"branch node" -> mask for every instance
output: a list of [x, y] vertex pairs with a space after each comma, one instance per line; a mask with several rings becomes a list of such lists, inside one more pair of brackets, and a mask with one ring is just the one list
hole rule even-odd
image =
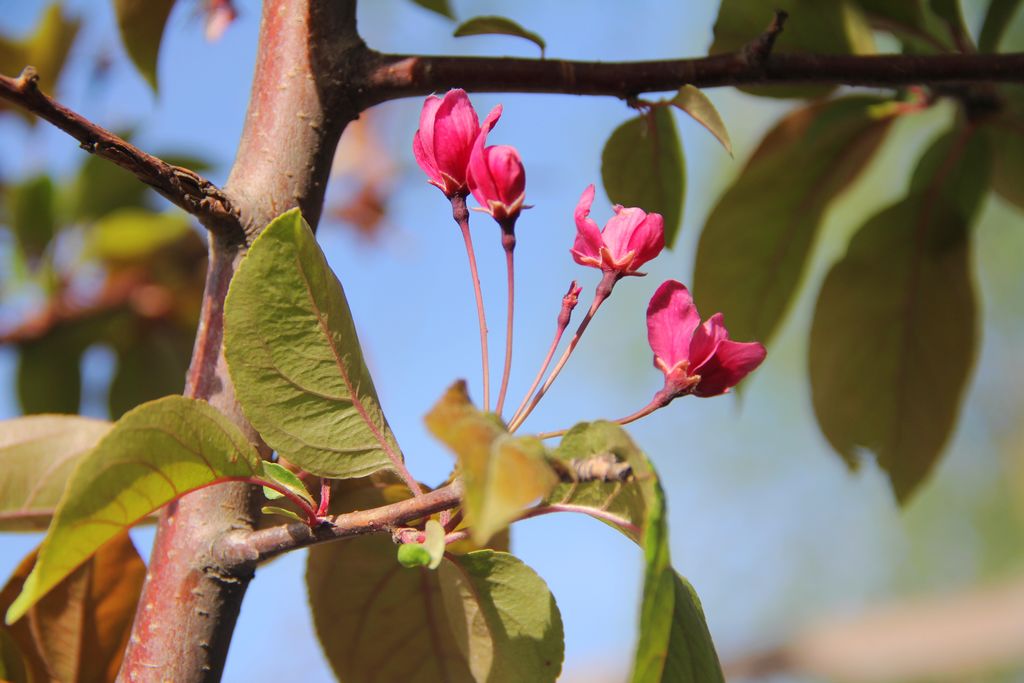
[[763, 66], [770, 56], [777, 38], [783, 30], [785, 22], [788, 18], [788, 12], [781, 10], [776, 10], [774, 16], [764, 32], [745, 45], [741, 53], [745, 62], [751, 65]]
[[25, 93], [37, 90], [38, 87], [39, 75], [35, 67], [28, 65], [23, 68], [16, 81], [17, 87], [20, 92]]

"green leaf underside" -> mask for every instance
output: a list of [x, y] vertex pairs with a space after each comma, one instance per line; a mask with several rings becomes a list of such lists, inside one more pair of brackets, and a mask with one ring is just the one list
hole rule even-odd
[[656, 485], [656, 475], [650, 462], [621, 426], [607, 421], [577, 424], [566, 433], [553, 455], [557, 459], [568, 462], [574, 459], [582, 460], [606, 453], [612, 453], [620, 461], [628, 462], [633, 470], [629, 481], [617, 482], [590, 481], [558, 484], [545, 499], [544, 504], [569, 506], [591, 515], [617, 529], [639, 544], [642, 540], [640, 536]]
[[655, 481], [643, 541], [646, 563], [638, 642], [631, 683], [724, 683], [724, 678], [699, 600], [691, 585], [672, 569], [668, 545], [667, 515], [662, 487]]
[[534, 437], [517, 437], [509, 434], [496, 416], [483, 413], [473, 406], [466, 392], [465, 382], [459, 382], [451, 387], [426, 417], [428, 429], [457, 455], [460, 475], [465, 489], [464, 506], [466, 521], [475, 542], [482, 545], [516, 518], [528, 504], [546, 495], [559, 480], [545, 459], [546, 451], [542, 443]]
[[[365, 681], [401, 681], [409, 683], [470, 683], [474, 680], [453, 636], [443, 605], [439, 574], [424, 567], [409, 569], [402, 567], [395, 559], [396, 548], [390, 538], [383, 534], [354, 538], [344, 543], [319, 544], [310, 548], [307, 565], [306, 581], [315, 629], [326, 657], [339, 680], [354, 683]], [[336, 491], [332, 498], [332, 513], [376, 507], [388, 502], [381, 489], [369, 488], [367, 480], [347, 480], [342, 486], [363, 486], [353, 492]]]
[[[297, 475], [280, 464], [271, 462], [263, 462], [263, 474], [268, 479], [290, 491], [312, 505], [314, 500], [306, 487]], [[284, 496], [280, 493], [265, 487], [264, 492], [268, 499], [276, 499]]]
[[455, 17], [450, 5], [449, 0], [412, 0], [413, 3], [438, 14], [454, 21]]
[[[860, 9], [852, 2], [841, 0], [826, 2], [819, 0], [722, 0], [714, 29], [714, 39], [708, 54], [717, 54], [739, 51], [765, 31], [776, 10], [783, 10], [790, 14], [783, 31], [777, 36], [772, 52], [778, 53], [845, 54], [873, 52], [870, 36], [870, 30]], [[797, 85], [778, 87], [742, 87], [743, 91], [762, 96], [789, 98], [806, 98], [823, 96], [832, 90], [833, 86], [806, 86]]]
[[979, 37], [978, 47], [981, 52], [996, 52], [1005, 31], [1020, 7], [1020, 0], [991, 0]]
[[873, 108], [884, 101], [874, 97], [850, 97], [803, 107], [783, 119], [766, 137], [732, 185], [728, 188], [710, 214], [699, 241], [694, 276], [694, 293], [702, 311], [723, 313], [732, 338], [743, 341], [769, 341], [779, 326], [797, 292], [828, 205], [857, 179], [882, 142], [893, 118], [873, 116]]
[[225, 309], [225, 352], [240, 404], [246, 415], [268, 444], [292, 463], [315, 475], [334, 478], [361, 477], [400, 462], [401, 452], [385, 418], [362, 354], [352, 318], [341, 284], [330, 269], [310, 229], [296, 209], [273, 220], [254, 243], [231, 283]]
[[113, 426], [108, 422], [70, 415], [35, 415], [0, 422], [0, 471], [4, 472], [0, 480], [0, 531], [34, 531], [46, 528], [74, 467]]
[[648, 212], [659, 212], [664, 218], [666, 246], [672, 247], [678, 234], [683, 214], [683, 203], [685, 192], [685, 167], [682, 148], [671, 111], [665, 106], [656, 106], [647, 114], [629, 120], [617, 128], [606, 142], [602, 153], [601, 170], [604, 188], [611, 201], [628, 207], [638, 207]]
[[141, 406], [123, 416], [87, 457], [82, 458], [69, 480], [39, 554], [39, 558], [21, 593], [7, 612], [8, 624], [18, 619], [49, 590], [85, 561], [109, 540], [164, 504], [190, 491], [223, 480], [260, 476], [262, 462], [257, 452], [230, 421], [207, 403], [178, 396], [170, 396]]
[[483, 35], [506, 35], [523, 38], [535, 44], [540, 48], [542, 57], [546, 48], [546, 44], [542, 37], [535, 33], [524, 28], [517, 23], [507, 18], [499, 16], [478, 16], [467, 20], [458, 26], [454, 31], [453, 36], [457, 37]]
[[732, 144], [726, 127], [719, 113], [709, 98], [699, 89], [691, 85], [684, 85], [669, 102], [675, 107], [686, 113], [701, 125], [705, 127], [723, 146], [730, 156], [733, 156]]
[[925, 155], [914, 174], [909, 196], [868, 220], [851, 241], [847, 253], [832, 269], [821, 288], [811, 332], [809, 362], [814, 407], [820, 426], [833, 447], [854, 467], [858, 448], [871, 449], [888, 475], [898, 498], [904, 502], [931, 470], [953, 428], [976, 350], [976, 302], [970, 268], [969, 231], [987, 186], [989, 156], [985, 136], [963, 131], [942, 137]]
[[122, 42], [129, 56], [136, 67], [153, 89], [157, 91], [157, 64], [163, 33], [175, 0], [114, 0], [114, 7]]
[[529, 567], [510, 554], [489, 550], [480, 550], [446, 560], [440, 567], [439, 576], [445, 611], [459, 649], [466, 658], [476, 681], [489, 683], [554, 682], [560, 673], [564, 654], [564, 636], [561, 617], [554, 599], [543, 580]]
[[261, 513], [268, 515], [275, 515], [284, 517], [294, 521], [299, 521], [305, 523], [309, 521], [306, 518], [301, 516], [294, 511], [276, 506], [263, 506], [261, 509]]

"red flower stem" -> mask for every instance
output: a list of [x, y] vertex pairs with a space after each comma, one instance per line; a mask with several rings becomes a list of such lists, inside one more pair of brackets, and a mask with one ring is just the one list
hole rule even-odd
[[321, 490], [319, 506], [318, 506], [316, 514], [318, 518], [323, 517], [327, 514], [329, 506], [331, 489], [329, 480], [325, 478], [321, 478]]
[[578, 327], [576, 332], [554, 368], [542, 386], [534, 396], [527, 408], [518, 415], [509, 425], [509, 431], [514, 432], [529, 416], [546, 393], [559, 374], [573, 352], [597, 311], [610, 294], [615, 283], [619, 278], [618, 272], [606, 271], [596, 290], [594, 299], [590, 308]]
[[480, 332], [482, 365], [483, 403], [485, 412], [489, 412], [490, 407], [489, 363], [486, 320], [482, 293], [475, 255], [469, 230], [469, 215], [464, 196], [457, 195], [450, 198], [454, 218], [462, 233], [466, 248], [474, 291]]
[[506, 255], [508, 298], [507, 303], [506, 339], [505, 358], [502, 379], [495, 411], [500, 417], [502, 412], [507, 392], [511, 368], [513, 344], [514, 290], [514, 250], [515, 246], [514, 219], [507, 224], [502, 222], [502, 242]]
[[616, 423], [623, 426], [638, 420], [646, 416], [667, 405], [671, 399], [665, 401], [662, 397], [663, 392], [659, 392], [648, 405], [632, 414], [614, 421]]

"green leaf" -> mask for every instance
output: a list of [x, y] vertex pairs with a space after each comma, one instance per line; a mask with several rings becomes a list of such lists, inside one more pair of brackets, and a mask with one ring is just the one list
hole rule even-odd
[[[34, 680], [85, 681], [114, 681], [118, 672], [146, 572], [146, 568], [127, 534], [121, 534], [70, 575], [30, 610], [24, 619], [8, 627], [0, 626], [0, 633], [8, 634], [25, 656], [24, 660], [32, 670]], [[36, 559], [34, 550], [19, 566], [0, 593], [0, 610], [6, 611], [21, 589]]]
[[17, 374], [18, 396], [22, 412], [26, 414], [49, 413], [78, 413], [81, 395], [80, 360], [85, 347], [74, 327], [58, 327], [49, 332], [46, 336], [18, 345], [19, 353]]
[[466, 658], [476, 681], [490, 683], [555, 682], [560, 672], [564, 655], [564, 637], [561, 617], [554, 599], [545, 583], [532, 569], [510, 554], [489, 550], [481, 550], [447, 560], [441, 566], [439, 573], [444, 606], [459, 649]]
[[[115, 210], [128, 207], [142, 207], [145, 203], [147, 187], [127, 171], [98, 156], [90, 155], [85, 160], [79, 170], [71, 189], [69, 202], [74, 220], [91, 221], [102, 217]], [[123, 133], [123, 137], [130, 137], [127, 133]]]
[[[276, 506], [263, 506], [261, 509], [261, 513], [267, 515], [277, 515], [285, 517], [292, 520], [307, 523], [308, 521], [306, 518], [289, 509], [283, 508]], [[268, 491], [269, 489], [264, 488], [264, 491]]]
[[114, 263], [135, 262], [181, 240], [192, 229], [188, 215], [176, 209], [160, 213], [141, 208], [129, 207], [115, 210], [99, 219], [89, 232], [85, 250], [88, 256]]
[[245, 414], [268, 444], [288, 460], [314, 475], [335, 478], [360, 477], [401, 462], [401, 453], [383, 413], [361, 351], [352, 317], [341, 285], [329, 267], [309, 227], [295, 209], [273, 220], [256, 240], [234, 278], [225, 305], [225, 352], [238, 397]]
[[0, 470], [4, 473], [0, 480], [0, 531], [42, 530], [46, 528], [74, 467], [113, 426], [108, 422], [70, 415], [38, 415], [7, 420], [0, 422]]
[[857, 3], [865, 13], [872, 17], [882, 18], [888, 22], [893, 22], [904, 27], [911, 27], [917, 28], [925, 26], [925, 19], [924, 10], [920, 0], [901, 0], [897, 3], [890, 0], [857, 0]]
[[556, 459], [566, 463], [581, 461], [604, 454], [612, 454], [618, 461], [628, 463], [633, 472], [627, 481], [590, 481], [561, 483], [554, 488], [545, 500], [545, 504], [570, 506], [609, 524], [639, 543], [649, 507], [653, 500], [656, 475], [650, 462], [620, 425], [605, 421], [577, 424], [566, 433], [553, 455]]
[[[714, 39], [708, 53], [717, 54], [740, 51], [765, 31], [776, 10], [785, 10], [789, 16], [773, 47], [773, 53], [800, 53], [836, 55], [870, 53], [874, 51], [869, 28], [861, 10], [851, 2], [843, 0], [722, 0], [714, 29]], [[832, 90], [833, 86], [778, 86], [742, 87], [743, 91], [762, 96], [796, 98], [822, 97]]]
[[804, 107], [788, 115], [768, 133], [750, 161], [710, 213], [698, 244], [694, 277], [694, 292], [701, 309], [707, 313], [723, 312], [732, 339], [770, 341], [796, 295], [824, 215], [831, 202], [853, 183], [870, 161], [890, 128], [891, 117], [875, 118], [872, 109], [884, 100], [870, 97], [849, 97]]
[[467, 20], [458, 26], [454, 31], [453, 36], [457, 37], [483, 35], [506, 35], [518, 37], [528, 40], [539, 47], [543, 58], [546, 47], [546, 43], [541, 36], [524, 28], [517, 23], [507, 18], [499, 16], [478, 16]]
[[981, 52], [997, 52], [1003, 34], [1020, 7], [1020, 0], [991, 0], [980, 34], [978, 47]]
[[450, 5], [450, 0], [412, 0], [413, 3], [454, 21], [455, 17]]
[[[65, 17], [60, 3], [55, 2], [47, 6], [31, 35], [19, 40], [6, 39], [0, 36], [0, 72], [12, 76], [18, 75], [25, 66], [30, 65], [35, 67], [39, 76], [39, 88], [48, 93], [52, 93], [61, 73], [80, 26], [79, 20]], [[38, 118], [17, 108], [12, 108], [34, 125]], [[11, 107], [5, 103], [0, 103], [0, 111]]]
[[174, 0], [113, 0], [122, 42], [133, 63], [155, 92], [157, 91], [157, 68], [159, 51], [166, 23], [174, 5]]
[[664, 218], [666, 245], [670, 247], [674, 244], [682, 220], [685, 189], [685, 167], [682, 148], [671, 113], [665, 106], [652, 108], [648, 114], [629, 120], [614, 131], [604, 146], [601, 165], [602, 180], [607, 194], [612, 202], [662, 214]]
[[[314, 506], [314, 500], [300, 478], [290, 470], [277, 463], [271, 462], [263, 462], [263, 475], [269, 480], [290, 491]], [[271, 500], [284, 497], [280, 492], [264, 487], [264, 495]]]
[[724, 683], [724, 678], [699, 600], [691, 585], [673, 570], [670, 562], [664, 494], [659, 484], [655, 483], [643, 540], [646, 564], [640, 623], [640, 630], [631, 683]]
[[6, 220], [23, 252], [33, 259], [38, 259], [53, 237], [57, 229], [55, 198], [53, 182], [48, 175], [39, 175], [8, 187], [6, 191]]
[[722, 145], [729, 154], [733, 155], [732, 145], [725, 125], [713, 103], [701, 90], [691, 85], [684, 85], [668, 103], [683, 111], [708, 130]]
[[465, 382], [460, 381], [451, 387], [425, 418], [431, 432], [457, 455], [460, 474], [465, 488], [464, 503], [466, 521], [474, 541], [482, 545], [516, 518], [528, 504], [546, 495], [559, 480], [546, 461], [546, 452], [542, 443], [534, 437], [514, 437], [507, 432], [496, 415], [488, 415], [476, 409], [469, 400]]
[[71, 477], [40, 550], [38, 560], [21, 593], [7, 612], [7, 624], [16, 621], [45, 594], [90, 557], [109, 540], [164, 504], [190, 491], [219, 481], [257, 477], [262, 473], [262, 462], [256, 450], [230, 421], [207, 403], [178, 396], [171, 396], [141, 406], [126, 414], [86, 457], [82, 458]]
[[431, 519], [426, 522], [425, 529], [425, 538], [423, 546], [429, 554], [430, 561], [427, 565], [429, 569], [437, 569], [443, 559], [446, 547], [444, 527], [437, 520]]
[[432, 561], [431, 555], [424, 545], [417, 543], [406, 543], [398, 546], [397, 555], [398, 562], [405, 568], [427, 567]]
[[[128, 327], [134, 327], [137, 337], [126, 332], [124, 337], [116, 338], [112, 341], [117, 347], [117, 365], [109, 387], [108, 408], [110, 416], [115, 419], [137, 406], [160, 397], [182, 392], [192, 349], [191, 331], [167, 324], [157, 324], [145, 320]], [[121, 326], [112, 326], [116, 331], [111, 336], [121, 332]]]
[[994, 119], [986, 122], [985, 130], [990, 137], [993, 156], [992, 187], [1001, 197], [1014, 205], [1019, 209], [1024, 210], [1024, 183], [1020, 182], [1024, 174], [1024, 88], [1016, 87], [1007, 87], [1000, 92], [1005, 98], [1005, 107]]
[[851, 241], [846, 255], [831, 269], [820, 291], [811, 332], [809, 360], [814, 409], [823, 433], [851, 467], [855, 467], [858, 448], [871, 449], [888, 475], [898, 498], [904, 502], [929, 473], [954, 427], [976, 349], [976, 313], [974, 288], [970, 270], [969, 229], [986, 190], [989, 156], [984, 136], [963, 131], [943, 137], [927, 152], [915, 172], [909, 196], [868, 220]]
[[[439, 573], [425, 568], [405, 569], [395, 562], [395, 546], [386, 534], [357, 537], [343, 543], [318, 544], [309, 549], [306, 578], [314, 625], [325, 655], [339, 680], [357, 683], [361, 681], [402, 681], [406, 683], [473, 683], [473, 678], [453, 636], [442, 600]], [[332, 512], [374, 508], [388, 501], [383, 491], [368, 479], [340, 482], [349, 492], [336, 491], [332, 497]]]

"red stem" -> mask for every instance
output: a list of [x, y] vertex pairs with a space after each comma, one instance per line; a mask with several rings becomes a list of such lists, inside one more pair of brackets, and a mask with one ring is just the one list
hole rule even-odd
[[456, 195], [450, 199], [453, 212], [453, 217], [461, 230], [466, 248], [476, 303], [480, 334], [482, 366], [483, 401], [484, 410], [489, 411], [490, 401], [489, 362], [486, 319], [482, 293], [476, 260], [469, 228], [469, 213], [466, 207], [465, 196]]
[[504, 365], [502, 379], [495, 411], [500, 416], [502, 412], [506, 396], [510, 375], [513, 345], [514, 292], [514, 243], [512, 248], [506, 248], [507, 284], [508, 295], [507, 302], [506, 343]]

